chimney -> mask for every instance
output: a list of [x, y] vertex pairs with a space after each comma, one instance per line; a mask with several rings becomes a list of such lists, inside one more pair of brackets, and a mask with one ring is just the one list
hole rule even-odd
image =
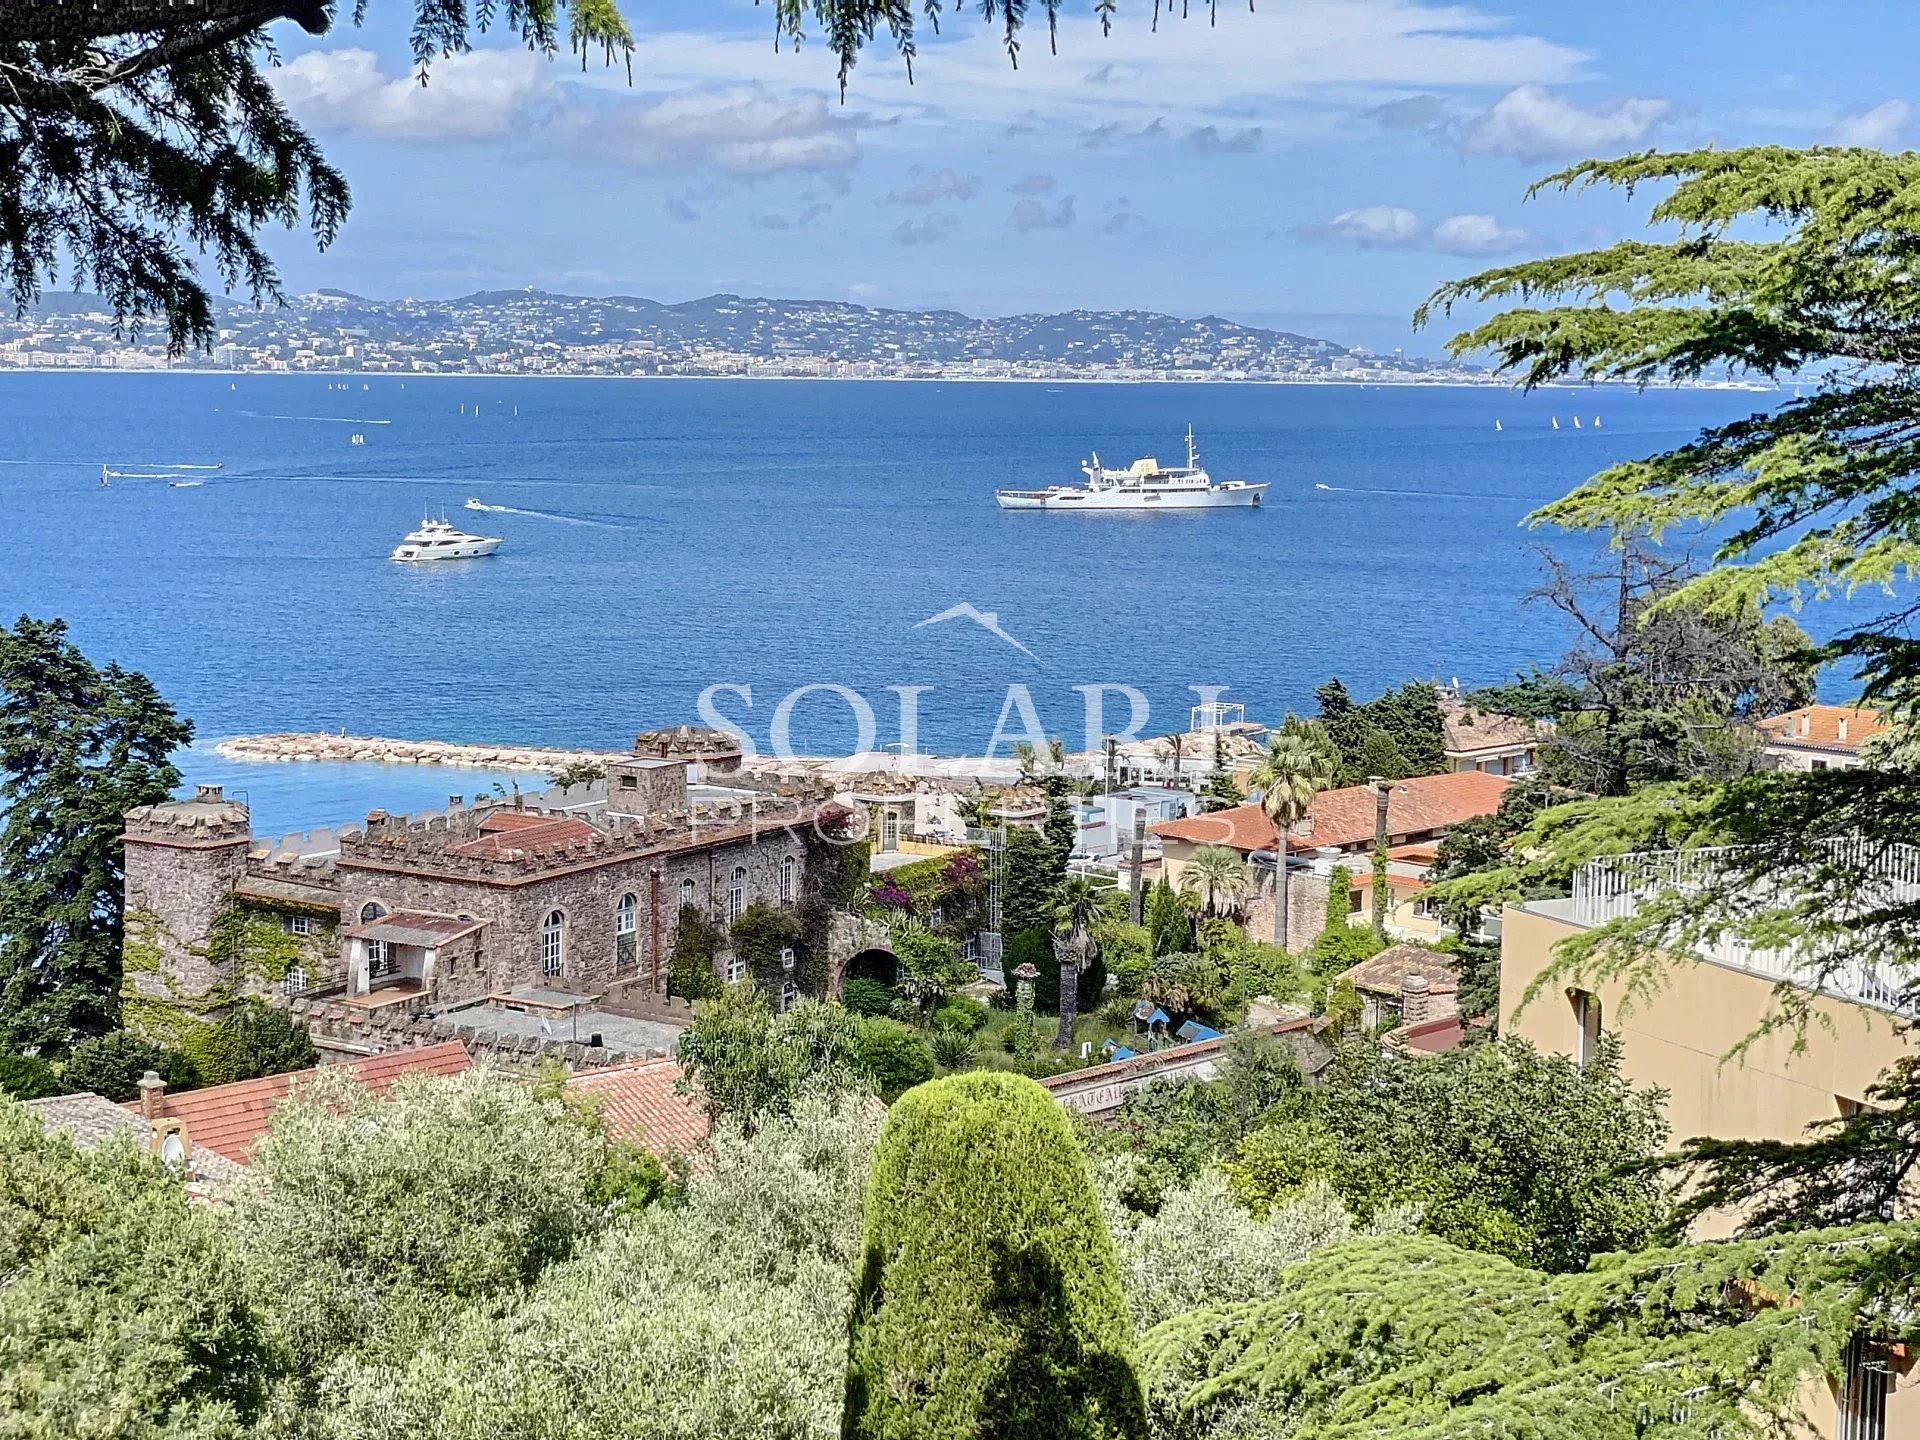
[[1843, 744], [1848, 740], [1848, 717], [1842, 715], [1837, 722], [1837, 740]]
[[219, 785], [197, 784], [195, 788], [195, 800], [204, 803], [219, 803], [223, 801], [223, 786]]
[[164, 1108], [165, 1083], [154, 1070], [147, 1070], [138, 1082], [142, 1116], [149, 1124], [160, 1119]]
[[1807, 738], [1810, 734], [1811, 712], [1802, 712], [1799, 725], [1801, 739]]
[[1416, 973], [1404, 976], [1401, 983], [1402, 1023], [1408, 1025], [1416, 1025], [1430, 1018], [1430, 981], [1425, 975]]

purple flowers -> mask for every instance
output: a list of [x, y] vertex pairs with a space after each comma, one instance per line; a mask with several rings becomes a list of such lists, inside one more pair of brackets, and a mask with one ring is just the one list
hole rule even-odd
[[912, 895], [888, 878], [876, 884], [871, 893], [871, 902], [886, 907], [909, 911], [913, 905]]

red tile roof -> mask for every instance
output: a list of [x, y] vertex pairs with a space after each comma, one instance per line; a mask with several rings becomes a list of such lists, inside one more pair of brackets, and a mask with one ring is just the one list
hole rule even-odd
[[1855, 753], [1861, 741], [1887, 727], [1887, 721], [1880, 711], [1869, 709], [1815, 704], [1759, 721], [1759, 727], [1771, 743]]
[[1475, 754], [1483, 751], [1535, 744], [1541, 739], [1540, 725], [1521, 718], [1477, 709], [1463, 705], [1453, 705], [1443, 709], [1444, 752], [1450, 756]]
[[590, 824], [575, 817], [505, 811], [489, 815], [482, 821], [478, 838], [449, 847], [449, 854], [488, 859], [523, 851], [531, 851], [569, 842], [585, 843], [600, 837], [600, 833]]
[[[1392, 782], [1389, 793], [1388, 828], [1389, 835], [1419, 835], [1443, 830], [1472, 817], [1494, 813], [1510, 780], [1478, 771], [1459, 771]], [[1365, 784], [1320, 792], [1309, 805], [1308, 820], [1312, 823], [1289, 837], [1289, 850], [1306, 851], [1322, 846], [1345, 847], [1370, 842], [1374, 834], [1376, 798], [1373, 788]], [[1154, 824], [1149, 829], [1159, 837], [1199, 844], [1221, 844], [1247, 853], [1273, 847], [1273, 827], [1257, 804], [1246, 804], [1217, 812]]]
[[683, 1073], [677, 1059], [658, 1058], [576, 1074], [567, 1083], [568, 1091], [597, 1098], [606, 1131], [615, 1138], [635, 1140], [656, 1154], [687, 1153], [705, 1139], [709, 1131], [709, 1119], [694, 1097], [677, 1094], [676, 1087]]
[[[160, 1117], [182, 1120], [194, 1149], [208, 1149], [244, 1165], [254, 1145], [268, 1130], [272, 1111], [292, 1092], [295, 1086], [318, 1072], [306, 1070], [162, 1096]], [[346, 1062], [338, 1068], [350, 1070], [372, 1091], [383, 1094], [403, 1074], [455, 1075], [470, 1069], [472, 1062], [463, 1042], [454, 1041]], [[138, 1112], [141, 1102], [132, 1100], [124, 1108]]]

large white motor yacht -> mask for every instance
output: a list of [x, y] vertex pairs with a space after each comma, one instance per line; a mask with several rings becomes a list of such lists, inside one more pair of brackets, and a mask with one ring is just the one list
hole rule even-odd
[[501, 537], [487, 537], [463, 532], [443, 519], [424, 519], [420, 528], [408, 534], [390, 555], [391, 560], [408, 562], [477, 558], [493, 554], [503, 542]]
[[1186, 435], [1187, 463], [1185, 467], [1163, 467], [1155, 458], [1139, 458], [1124, 470], [1102, 467], [1097, 452], [1080, 467], [1088, 478], [1086, 486], [1055, 486], [1036, 491], [996, 490], [996, 501], [1003, 510], [1153, 510], [1258, 507], [1267, 485], [1237, 480], [1215, 483], [1199, 463], [1191, 425]]

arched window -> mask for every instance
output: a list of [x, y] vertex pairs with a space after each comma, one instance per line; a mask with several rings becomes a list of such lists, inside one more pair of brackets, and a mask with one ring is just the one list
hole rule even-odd
[[730, 921], [738, 919], [745, 909], [745, 888], [747, 872], [744, 866], [736, 866], [733, 871], [728, 898], [728, 917]]
[[680, 903], [682, 908], [694, 906], [696, 902], [696, 885], [694, 880], [688, 879], [682, 881], [680, 889]]
[[388, 913], [385, 907], [376, 901], [369, 901], [360, 909], [360, 923], [368, 924], [382, 917]]
[[616, 951], [616, 966], [623, 969], [633, 967], [637, 962], [637, 897], [630, 892], [621, 896], [617, 904], [615, 919]]
[[565, 941], [565, 918], [561, 911], [556, 910], [549, 913], [543, 924], [541, 935], [541, 969], [543, 977], [552, 978], [558, 977], [563, 973]]
[[795, 884], [797, 868], [794, 857], [788, 856], [782, 859], [780, 869], [779, 891], [781, 903], [791, 905], [795, 898]]

